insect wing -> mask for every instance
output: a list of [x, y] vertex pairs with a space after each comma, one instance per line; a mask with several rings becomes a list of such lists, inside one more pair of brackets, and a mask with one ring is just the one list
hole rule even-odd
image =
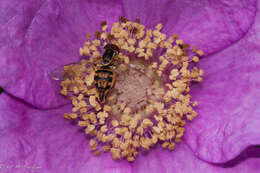
[[50, 73], [51, 78], [54, 80], [63, 80], [67, 77], [65, 72], [64, 71], [64, 66], [74, 65], [77, 63], [70, 63], [72, 64], [68, 64], [61, 66], [60, 66], [56, 68], [52, 71]]

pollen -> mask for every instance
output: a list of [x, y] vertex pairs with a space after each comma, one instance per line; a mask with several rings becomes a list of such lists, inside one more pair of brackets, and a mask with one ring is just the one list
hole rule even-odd
[[[64, 118], [70, 121], [76, 122], [79, 127], [84, 129], [85, 133], [88, 137], [90, 150], [97, 156], [106, 152], [110, 152], [115, 160], [124, 159], [130, 162], [134, 162], [137, 158], [139, 153], [153, 149], [159, 143], [162, 148], [170, 150], [174, 150], [175, 146], [180, 143], [185, 132], [186, 124], [198, 116], [195, 110], [199, 105], [197, 101], [193, 101], [190, 94], [193, 82], [202, 82], [204, 71], [198, 68], [199, 58], [204, 55], [203, 50], [198, 50], [196, 46], [190, 46], [180, 39], [177, 34], [173, 34], [168, 37], [162, 32], [163, 24], [157, 24], [154, 29], [147, 29], [139, 20], [131, 21], [123, 17], [119, 17], [119, 22], [115, 22], [110, 28], [106, 21], [101, 23], [99, 31], [95, 32], [93, 40], [90, 34], [87, 34], [87, 40], [79, 50], [79, 54], [83, 57], [81, 61], [63, 67], [63, 71], [64, 75], [60, 84], [61, 87], [60, 94], [66, 96], [71, 101], [72, 107], [71, 113], [65, 113]], [[113, 57], [113, 64], [107, 68], [116, 75], [110, 79], [107, 74], [101, 74], [99, 78], [104, 78], [108, 81], [115, 81], [112, 87], [108, 90], [101, 91], [96, 86], [98, 82], [95, 76], [97, 70], [101, 68], [103, 63], [104, 47], [108, 44], [112, 44], [117, 46], [120, 50]], [[100, 85], [106, 88], [109, 83], [103, 82]], [[100, 94], [104, 95], [104, 102], [100, 102]]]

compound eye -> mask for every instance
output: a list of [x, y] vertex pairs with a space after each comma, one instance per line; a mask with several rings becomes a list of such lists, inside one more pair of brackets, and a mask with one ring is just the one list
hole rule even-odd
[[119, 52], [120, 51], [119, 47], [113, 44], [108, 44], [104, 47], [105, 51], [107, 49], [113, 49], [111, 50], [115, 51]]
[[106, 44], [104, 47], [105, 51], [107, 49], [110, 49], [111, 45], [112, 44]]

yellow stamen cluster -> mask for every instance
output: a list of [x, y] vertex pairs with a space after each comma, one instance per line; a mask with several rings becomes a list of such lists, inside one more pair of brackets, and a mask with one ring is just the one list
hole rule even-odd
[[[161, 32], [162, 24], [158, 24], [154, 30], [145, 28], [139, 21], [132, 22], [121, 17], [119, 22], [115, 22], [109, 33], [107, 23], [102, 21], [101, 30], [95, 33], [95, 39], [91, 40], [90, 34], [87, 35], [87, 40], [82, 48], [79, 49], [80, 55], [88, 57], [75, 64], [68, 65], [64, 67], [64, 79], [61, 83], [62, 88], [60, 92], [63, 95], [69, 96], [73, 106], [72, 113], [65, 113], [64, 117], [69, 120], [77, 121], [78, 125], [85, 128], [85, 133], [92, 137], [89, 143], [90, 149], [95, 155], [99, 155], [101, 151], [105, 152], [110, 151], [114, 159], [126, 158], [130, 162], [134, 161], [138, 153], [142, 150], [149, 150], [159, 142], [163, 148], [174, 149], [176, 143], [180, 142], [185, 130], [184, 126], [187, 120], [191, 120], [198, 115], [193, 108], [199, 104], [191, 101], [190, 88], [191, 82], [202, 82], [203, 71], [195, 66], [203, 52], [195, 47], [192, 49], [174, 34], [167, 39], [165, 34]], [[115, 60], [115, 70], [117, 70], [117, 75], [116, 86], [107, 97], [105, 104], [100, 104], [98, 100], [98, 93], [94, 84], [94, 77], [95, 71], [101, 63], [103, 48], [107, 43], [116, 44], [120, 49], [120, 53]], [[137, 94], [145, 97], [145, 101], [141, 104], [137, 98], [131, 95], [132, 102], [136, 101], [136, 110], [129, 102], [131, 89], [136, 87], [136, 91], [141, 88], [144, 94]], [[137, 87], [134, 80], [138, 80], [139, 75], [142, 82], [144, 77], [148, 80], [149, 85], [141, 85]], [[121, 74], [127, 76], [127, 74], [139, 74], [128, 82], [129, 77], [124, 77], [125, 82], [119, 78]], [[118, 93], [124, 96], [121, 100]], [[163, 52], [158, 56], [158, 50]], [[188, 56], [192, 53], [192, 57]]]

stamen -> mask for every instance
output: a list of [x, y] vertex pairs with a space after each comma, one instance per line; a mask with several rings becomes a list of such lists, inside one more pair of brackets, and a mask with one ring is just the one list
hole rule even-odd
[[[79, 126], [85, 129], [85, 134], [90, 137], [89, 146], [94, 155], [99, 155], [103, 152], [110, 151], [115, 160], [124, 158], [130, 162], [135, 160], [139, 152], [152, 149], [159, 142], [164, 149], [174, 150], [176, 143], [180, 143], [185, 131], [185, 125], [187, 120], [191, 121], [197, 116], [197, 112], [193, 109], [198, 106], [198, 101], [191, 101], [190, 89], [193, 82], [201, 82], [204, 72], [196, 66], [199, 61], [199, 57], [203, 55], [203, 51], [199, 50], [194, 46], [191, 48], [174, 34], [166, 40], [166, 35], [161, 32], [163, 25], [161, 24], [156, 25], [155, 29], [145, 29], [144, 25], [140, 24], [140, 20], [136, 18], [135, 22], [130, 21], [123, 17], [119, 17], [119, 22], [115, 22], [109, 32], [107, 22], [102, 22], [100, 31], [95, 32], [95, 39], [91, 41], [91, 35], [87, 33], [87, 40], [81, 49], [79, 49], [79, 54], [88, 58], [71, 65], [64, 66], [63, 70], [64, 74], [61, 86], [60, 94], [64, 95], [69, 97], [73, 106], [72, 113], [65, 113], [63, 117], [71, 121], [76, 121]], [[110, 46], [112, 44], [119, 48], [119, 52], [114, 52], [113, 57], [113, 62], [105, 68], [112, 73], [115, 73], [116, 78], [112, 77], [110, 78], [116, 82], [109, 90], [101, 91], [96, 88], [97, 79], [96, 75], [98, 70], [104, 68], [102, 55], [104, 54], [104, 45]], [[104, 78], [109, 81], [109, 75], [101, 73], [99, 77]], [[101, 82], [100, 85], [106, 88], [108, 83]], [[103, 93], [103, 102], [100, 98]]]

